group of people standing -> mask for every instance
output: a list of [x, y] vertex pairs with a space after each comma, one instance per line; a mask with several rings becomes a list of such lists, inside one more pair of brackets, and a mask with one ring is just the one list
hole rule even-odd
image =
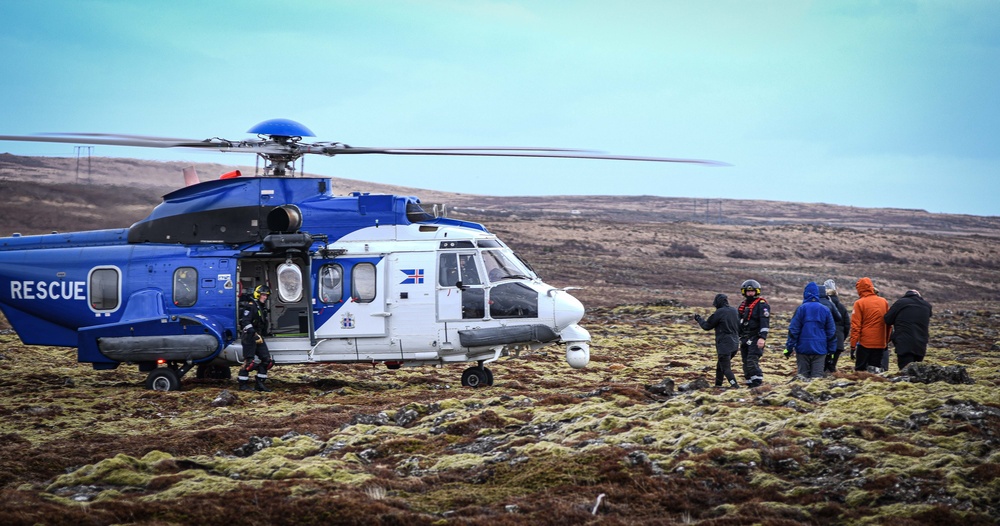
[[[783, 355], [787, 358], [795, 355], [798, 376], [809, 379], [837, 371], [837, 362], [848, 344], [855, 370], [879, 373], [888, 369], [888, 345], [894, 343], [900, 370], [912, 362], [922, 361], [926, 353], [932, 306], [915, 290], [910, 290], [890, 307], [888, 301], [880, 296], [871, 279], [865, 276], [855, 284], [859, 298], [850, 313], [839, 300], [835, 281], [829, 278], [822, 286], [810, 281], [804, 288], [802, 304], [798, 306], [789, 324]], [[731, 387], [738, 387], [731, 363], [737, 352], [741, 355], [745, 381], [750, 388], [761, 386], [764, 378], [760, 363], [770, 330], [770, 307], [761, 294], [760, 282], [750, 279], [741, 284], [742, 301], [738, 307], [731, 307], [725, 294], [717, 294], [712, 305], [717, 309], [707, 320], [696, 314], [693, 319], [705, 330], [715, 329], [717, 361], [715, 386], [721, 387], [726, 379]]]

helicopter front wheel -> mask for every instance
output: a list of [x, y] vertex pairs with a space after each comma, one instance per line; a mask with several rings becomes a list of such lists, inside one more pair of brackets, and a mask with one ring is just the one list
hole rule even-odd
[[470, 367], [465, 370], [462, 375], [462, 386], [477, 388], [480, 387], [493, 386], [493, 374], [488, 368], [480, 366], [475, 367]]
[[180, 378], [176, 370], [170, 367], [160, 367], [151, 371], [147, 377], [145, 384], [148, 389], [156, 391], [173, 391], [180, 390]]

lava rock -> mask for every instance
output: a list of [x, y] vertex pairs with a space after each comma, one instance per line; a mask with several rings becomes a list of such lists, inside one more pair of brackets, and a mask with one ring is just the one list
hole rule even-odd
[[950, 384], [970, 384], [975, 383], [969, 376], [965, 367], [959, 366], [948, 366], [944, 367], [920, 362], [914, 362], [907, 365], [901, 372], [902, 375], [908, 377], [910, 382], [915, 383], [923, 383], [927, 384], [935, 382], [943, 381]]
[[711, 387], [707, 380], [701, 377], [693, 381], [683, 384], [676, 389], [680, 392], [688, 392], [703, 389], [707, 389]]
[[651, 393], [660, 395], [671, 396], [674, 392], [674, 381], [668, 378], [656, 384], [645, 386], [645, 389]]
[[239, 457], [248, 457], [260, 451], [273, 445], [273, 439], [269, 437], [261, 437], [253, 436], [249, 439], [248, 443], [235, 449], [233, 454]]
[[231, 392], [227, 389], [223, 389], [220, 393], [210, 404], [213, 407], [224, 407], [228, 406], [233, 405], [239, 402], [238, 396]]

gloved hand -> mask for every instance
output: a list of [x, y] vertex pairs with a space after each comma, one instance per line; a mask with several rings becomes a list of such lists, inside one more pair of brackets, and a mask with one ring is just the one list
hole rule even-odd
[[264, 341], [262, 337], [258, 334], [255, 334], [255, 342], [259, 344], [264, 343]]
[[782, 353], [783, 355], [786, 359], [790, 357], [793, 353], [795, 351], [785, 348]]
[[854, 360], [856, 359], [856, 352], [857, 346], [853, 347], [852, 346], [850, 353], [850, 357], [853, 361]]
[[695, 314], [693, 317], [694, 320], [700, 323], [701, 323], [702, 319], [702, 318], [699, 314]]

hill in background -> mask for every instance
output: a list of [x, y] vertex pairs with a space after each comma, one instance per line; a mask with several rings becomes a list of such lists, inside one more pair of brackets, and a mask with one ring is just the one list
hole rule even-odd
[[[661, 302], [708, 306], [717, 291], [737, 296], [740, 282], [757, 278], [774, 307], [790, 309], [799, 303], [805, 282], [830, 278], [837, 280], [843, 299], [853, 301], [853, 283], [862, 276], [871, 276], [886, 298], [896, 298], [909, 288], [919, 289], [931, 302], [948, 309], [996, 309], [1000, 259], [1000, 217], [930, 213], [920, 210], [859, 208], [824, 204], [640, 196], [485, 196], [431, 191], [333, 177], [334, 194], [358, 191], [419, 196], [429, 210], [431, 203], [443, 205], [448, 216], [482, 223], [514, 248], [549, 284], [585, 287], [575, 292], [589, 307]], [[0, 212], [0, 235], [126, 227], [146, 216], [165, 194], [183, 185], [182, 170], [188, 163], [112, 158], [74, 159], [0, 154], [0, 185], [7, 203]], [[249, 176], [255, 168], [195, 163], [203, 181], [238, 167]]]

